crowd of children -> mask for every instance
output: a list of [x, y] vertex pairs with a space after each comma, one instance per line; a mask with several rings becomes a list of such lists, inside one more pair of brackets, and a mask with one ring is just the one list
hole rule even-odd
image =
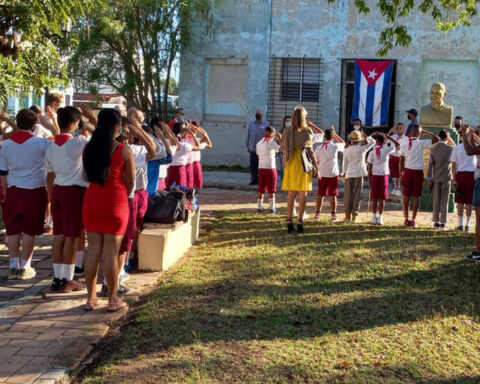
[[[127, 305], [117, 296], [129, 290], [121, 283], [129, 277], [127, 271], [132, 269], [133, 253], [148, 205], [148, 197], [159, 190], [168, 188], [175, 183], [190, 188], [201, 188], [203, 181], [200, 151], [212, 146], [208, 133], [195, 121], [183, 121], [183, 110], [178, 110], [176, 119], [169, 126], [157, 118], [152, 118], [147, 126], [143, 112], [133, 107], [128, 112], [123, 104], [113, 109], [103, 109], [97, 116], [86, 104], [78, 108], [70, 106], [62, 107], [62, 94], [50, 94], [45, 112], [38, 106], [20, 110], [13, 121], [4, 115], [0, 116], [1, 141], [0, 146], [0, 190], [10, 263], [9, 279], [30, 279], [37, 275], [31, 264], [36, 236], [53, 231], [52, 254], [53, 278], [49, 291], [65, 293], [82, 290], [84, 285], [77, 279], [85, 274], [88, 296], [85, 310], [93, 310], [98, 304], [96, 286], [99, 261], [103, 260], [104, 282], [100, 295], [109, 297], [108, 310], [115, 311]], [[88, 239], [88, 256], [84, 258], [85, 232]]]
[[[417, 227], [416, 219], [425, 185], [425, 176], [428, 181], [427, 185], [433, 201], [433, 228], [438, 229], [447, 229], [448, 208], [451, 189], [455, 194], [459, 222], [457, 231], [470, 231], [470, 222], [474, 192], [475, 179], [474, 174], [478, 170], [476, 156], [468, 155], [462, 140], [458, 145], [453, 141], [448, 130], [441, 130], [437, 135], [424, 129], [416, 121], [409, 125], [409, 135], [404, 134], [404, 125], [400, 122], [386, 133], [376, 132], [367, 137], [362, 129], [361, 122], [357, 119], [346, 143], [336, 133], [333, 126], [324, 132], [307, 120], [305, 126], [292, 128], [290, 114], [283, 119], [281, 133], [276, 134], [275, 127], [269, 126], [264, 130], [265, 135], [257, 144], [256, 151], [259, 162], [258, 178], [259, 182], [257, 199], [259, 212], [263, 212], [263, 195], [268, 194], [270, 201], [270, 210], [275, 213], [275, 198], [277, 179], [276, 153], [280, 160], [279, 169], [282, 175], [285, 164], [283, 153], [287, 150], [281, 139], [293, 129], [313, 137], [312, 143], [317, 143], [313, 159], [318, 165], [318, 183], [315, 219], [320, 219], [324, 198], [328, 196], [330, 204], [330, 220], [337, 221], [336, 209], [340, 175], [344, 175], [344, 196], [345, 220], [355, 222], [360, 209], [360, 199], [365, 177], [369, 180], [372, 215], [372, 225], [383, 225], [385, 202], [389, 197], [390, 183], [392, 195], [402, 196], [404, 223], [406, 227]], [[465, 127], [461, 117], [457, 115], [454, 126], [459, 133]], [[427, 149], [429, 150], [428, 173], [424, 174], [425, 164], [424, 157]], [[473, 132], [471, 137], [472, 147], [480, 143], [480, 138]], [[341, 173], [339, 167], [339, 153], [343, 153], [343, 163]], [[303, 232], [303, 221], [300, 226]]]

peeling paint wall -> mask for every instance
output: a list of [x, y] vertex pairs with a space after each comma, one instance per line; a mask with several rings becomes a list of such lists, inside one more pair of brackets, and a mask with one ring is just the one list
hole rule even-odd
[[[246, 127], [258, 107], [267, 114], [269, 57], [273, 55], [277, 57], [321, 57], [325, 64], [323, 76], [323, 115], [318, 123], [324, 126], [339, 125], [342, 59], [353, 58], [375, 59], [378, 37], [383, 25], [380, 17], [374, 12], [367, 16], [358, 14], [352, 0], [338, 0], [332, 5], [325, 0], [217, 0], [211, 26], [200, 23], [193, 28], [193, 40], [188, 50], [181, 56], [180, 87], [180, 104], [185, 108], [187, 117], [201, 119], [211, 135], [215, 149], [203, 152], [205, 164], [248, 164], [248, 155], [245, 146]], [[395, 121], [406, 121], [405, 110], [414, 107], [418, 109], [427, 102], [430, 83], [437, 78], [446, 82], [448, 94], [445, 102], [455, 107], [455, 114], [461, 114], [468, 121], [480, 124], [480, 116], [475, 115], [478, 109], [478, 53], [480, 46], [480, 23], [478, 17], [469, 28], [460, 28], [447, 34], [442, 33], [434, 29], [430, 16], [416, 13], [408, 19], [407, 25], [412, 36], [412, 44], [406, 48], [396, 48], [389, 52], [388, 58], [397, 59], [397, 77], [395, 110]], [[207, 97], [205, 89], [208, 85], [208, 63], [210, 59], [231, 57], [248, 61], [246, 93], [243, 115], [231, 105], [216, 106], [213, 115], [206, 102]]]

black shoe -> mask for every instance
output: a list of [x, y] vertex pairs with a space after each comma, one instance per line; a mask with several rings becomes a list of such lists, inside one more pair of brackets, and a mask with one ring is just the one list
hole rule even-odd
[[102, 284], [102, 286], [101, 290], [98, 294], [98, 296], [103, 297], [108, 297], [108, 289], [106, 285], [104, 284]]
[[79, 277], [83, 277], [84, 275], [84, 267], [82, 266], [81, 268], [76, 266], [75, 265], [74, 273], [74, 277], [79, 278]]
[[258, 180], [257, 182], [253, 181], [252, 180], [249, 184], [250, 186], [257, 185], [258, 185]]
[[473, 253], [468, 256], [467, 257], [468, 260], [475, 262], [480, 262], [480, 252], [479, 252], [475, 250]]
[[457, 229], [457, 231], [463, 231], [464, 229], [464, 227], [462, 226], [458, 226]]
[[119, 285], [119, 287], [117, 291], [118, 296], [119, 295], [123, 295], [127, 294], [130, 290], [129, 288], [123, 285]]
[[288, 222], [287, 220], [287, 227], [288, 233], [293, 233], [295, 230], [293, 223], [290, 219]]
[[50, 292], [59, 292], [60, 290], [61, 283], [62, 281], [58, 278], [54, 278], [51, 284], [50, 288]]
[[301, 234], [305, 232], [304, 229], [303, 221], [299, 220], [297, 223], [297, 231], [300, 235]]
[[257, 209], [257, 212], [260, 213], [264, 213], [265, 211], [265, 209], [263, 208], [259, 209], [261, 208]]

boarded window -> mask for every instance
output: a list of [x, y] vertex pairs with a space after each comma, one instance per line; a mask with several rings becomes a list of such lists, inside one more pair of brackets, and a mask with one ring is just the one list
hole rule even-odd
[[281, 101], [293, 101], [301, 103], [306, 102], [319, 102], [320, 82], [320, 59], [315, 59], [282, 58], [282, 82]]

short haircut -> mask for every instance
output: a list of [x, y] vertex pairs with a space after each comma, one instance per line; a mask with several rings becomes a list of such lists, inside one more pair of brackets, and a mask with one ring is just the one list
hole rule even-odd
[[333, 133], [331, 129], [326, 129], [324, 133], [324, 138], [328, 141], [330, 141], [332, 139], [333, 135]]
[[375, 138], [378, 142], [382, 144], [385, 143], [386, 138], [384, 134], [382, 133], [378, 133], [375, 137]]
[[397, 125], [401, 125], [403, 128], [404, 124], [402, 122], [398, 122]]
[[182, 112], [180, 111], [185, 111], [183, 110], [185, 109], [180, 107], [176, 109], [176, 114]]
[[265, 128], [265, 132], [267, 133], [271, 133], [275, 134], [276, 133], [276, 129], [273, 126], [269, 126]]
[[38, 114], [42, 113], [42, 110], [40, 106], [36, 105], [33, 105], [28, 108], [34, 112], [34, 113]]
[[183, 124], [182, 122], [176, 122], [173, 124], [172, 131], [175, 135], [179, 135], [180, 134], [182, 130]]
[[48, 96], [47, 100], [47, 104], [50, 105], [51, 105], [55, 102], [59, 103], [60, 105], [62, 102], [64, 97], [63, 94], [57, 93], [50, 93]]
[[447, 139], [448, 135], [447, 131], [445, 130], [441, 130], [438, 135], [441, 140], [443, 140]]
[[66, 130], [70, 124], [74, 123], [80, 120], [82, 115], [81, 114], [76, 107], [70, 106], [66, 106], [68, 107], [59, 108], [57, 112], [57, 120], [59, 127], [62, 131]]
[[37, 122], [38, 120], [37, 115], [32, 110], [28, 109], [22, 109], [17, 113], [16, 118], [16, 122], [18, 129], [23, 130], [32, 130]]
[[456, 120], [458, 119], [463, 121], [463, 117], [459, 115], [455, 117], [455, 121]]

